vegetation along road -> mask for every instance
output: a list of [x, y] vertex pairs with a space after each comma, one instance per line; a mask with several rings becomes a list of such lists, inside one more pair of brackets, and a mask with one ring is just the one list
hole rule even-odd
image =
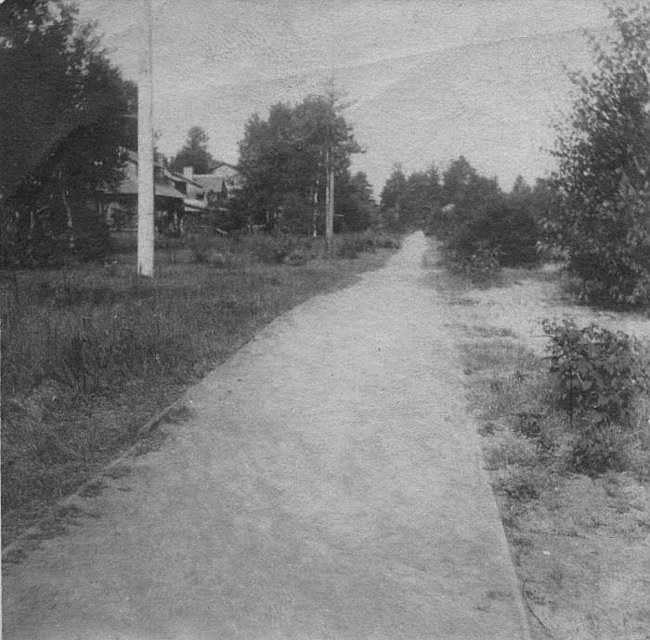
[[67, 535], [45, 540], [20, 563], [8, 565], [4, 575], [4, 637], [13, 639], [128, 638], [446, 638], [517, 639], [529, 637], [524, 613], [504, 533], [482, 463], [476, 428], [464, 407], [462, 375], [443, 297], [426, 283], [424, 265], [425, 239], [421, 232], [409, 236], [387, 266], [340, 292], [316, 297], [273, 322], [257, 338], [188, 393], [184, 421], [159, 427], [168, 433], [158, 448], [126, 458], [107, 476], [104, 491], [74, 499], [70, 506], [79, 515]]

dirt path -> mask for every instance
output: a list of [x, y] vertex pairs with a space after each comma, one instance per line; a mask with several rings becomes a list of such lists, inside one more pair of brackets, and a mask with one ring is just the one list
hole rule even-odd
[[421, 281], [425, 237], [412, 235], [386, 269], [366, 275], [356, 286], [312, 300], [281, 318], [189, 394], [190, 417], [180, 425], [168, 425], [169, 436], [158, 450], [131, 459], [99, 495], [75, 500], [84, 514], [66, 536], [53, 537], [18, 565], [8, 565], [3, 576], [5, 639], [268, 639], [421, 638], [501, 640], [529, 637], [505, 539], [482, 465], [475, 427], [465, 412], [462, 384], [444, 301]]

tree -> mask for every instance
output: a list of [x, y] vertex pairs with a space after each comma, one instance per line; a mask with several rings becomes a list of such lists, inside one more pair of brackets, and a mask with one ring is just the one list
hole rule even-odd
[[650, 5], [641, 5], [625, 8], [614, 5], [608, 10], [614, 27], [614, 36], [599, 41], [591, 39], [595, 67], [591, 73], [576, 72], [569, 75], [577, 92], [568, 120], [556, 124], [557, 138], [554, 154], [560, 166], [553, 178], [553, 185], [558, 195], [559, 204], [545, 222], [545, 233], [553, 244], [567, 254], [569, 270], [579, 278], [583, 299], [604, 304], [641, 304], [650, 301], [650, 218], [648, 211], [650, 200]]
[[273, 224], [280, 214], [284, 224], [297, 231], [311, 232], [316, 229], [322, 216], [325, 193], [328, 150], [331, 154], [337, 183], [347, 175], [351, 156], [361, 150], [354, 138], [352, 129], [344, 119], [341, 106], [334, 94], [310, 95], [296, 106], [279, 102], [270, 108], [268, 120], [264, 120], [254, 113], [246, 124], [244, 137], [239, 146], [240, 156], [238, 167], [241, 179], [241, 186], [236, 196], [235, 208], [243, 217], [257, 224]]
[[407, 178], [404, 193], [401, 199], [401, 219], [405, 226], [423, 228], [433, 211], [438, 210], [441, 200], [441, 189], [440, 176], [436, 165], [432, 164], [427, 171], [414, 172]]
[[487, 178], [479, 174], [463, 155], [451, 162], [443, 173], [440, 193], [439, 206], [433, 208], [429, 215], [428, 226], [429, 231], [444, 239], [452, 237], [473, 221], [483, 216], [487, 207], [499, 203], [502, 199], [503, 195], [498, 185], [496, 178]]
[[407, 178], [400, 163], [396, 163], [393, 167], [391, 174], [385, 183], [380, 196], [380, 216], [381, 224], [388, 229], [397, 231], [401, 231], [404, 225], [401, 219], [401, 205], [406, 193]]
[[207, 133], [199, 126], [194, 126], [189, 129], [185, 145], [174, 157], [170, 162], [170, 170], [177, 172], [182, 172], [185, 167], [192, 167], [194, 172], [198, 174], [204, 174], [208, 173], [215, 167], [216, 163], [214, 159], [207, 149], [209, 140]]
[[336, 210], [341, 215], [346, 229], [350, 231], [361, 231], [368, 228], [376, 217], [377, 206], [373, 198], [372, 188], [364, 172], [357, 172], [354, 176], [346, 171], [341, 177], [336, 188]]
[[2, 264], [41, 262], [51, 256], [58, 260], [63, 251], [72, 251], [86, 257], [98, 257], [107, 247], [107, 228], [86, 203], [101, 187], [117, 184], [122, 175], [120, 149], [128, 140], [128, 114], [136, 111], [136, 91], [135, 86], [123, 80], [118, 70], [109, 63], [102, 51], [93, 25], [79, 23], [75, 7], [62, 0], [18, 0], [0, 5], [0, 84], [0, 114], [3, 124], [0, 181], [2, 200]]

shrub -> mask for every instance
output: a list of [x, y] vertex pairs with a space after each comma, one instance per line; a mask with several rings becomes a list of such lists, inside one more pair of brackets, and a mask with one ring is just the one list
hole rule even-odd
[[536, 224], [532, 216], [523, 209], [499, 200], [497, 200], [476, 213], [456, 230], [452, 230], [448, 245], [461, 256], [468, 256], [489, 252], [497, 257], [500, 266], [514, 266], [534, 264], [538, 260], [537, 247], [538, 234]]
[[571, 319], [559, 323], [546, 320], [542, 323], [544, 332], [551, 339], [549, 371], [556, 386], [559, 406], [569, 411], [570, 429], [576, 433], [572, 456], [574, 468], [585, 472], [600, 473], [610, 468], [621, 467], [624, 456], [621, 449], [626, 434], [633, 430], [639, 399], [650, 390], [650, 377], [647, 371], [647, 355], [645, 347], [636, 339], [621, 332], [612, 332], [595, 324], [579, 329]]
[[477, 283], [483, 283], [493, 278], [498, 272], [500, 268], [500, 264], [498, 251], [485, 244], [479, 244], [474, 252], [466, 253], [461, 250], [451, 250], [447, 251], [447, 258], [451, 271], [462, 275]]

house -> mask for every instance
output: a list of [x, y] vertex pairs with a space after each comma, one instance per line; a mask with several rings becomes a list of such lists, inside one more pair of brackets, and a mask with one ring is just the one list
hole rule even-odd
[[239, 174], [236, 168], [231, 164], [223, 163], [207, 174], [196, 174], [192, 175], [192, 167], [185, 168], [189, 177], [200, 184], [205, 193], [206, 202], [212, 207], [216, 208], [223, 207], [231, 195], [234, 189], [238, 186]]
[[[125, 165], [123, 178], [116, 188], [107, 188], [98, 193], [98, 205], [112, 232], [133, 232], [137, 230], [138, 182], [138, 153], [126, 149], [124, 156]], [[155, 219], [155, 229], [158, 234], [180, 234], [185, 213], [184, 203], [185, 199], [185, 194], [178, 190], [174, 181], [170, 178], [169, 173], [161, 163], [154, 162]]]
[[170, 180], [174, 183], [174, 187], [184, 195], [184, 210], [185, 214], [204, 213], [209, 207], [208, 203], [205, 197], [205, 192], [203, 188], [197, 181], [192, 178], [192, 167], [186, 167], [183, 174], [168, 171], [167, 173]]

